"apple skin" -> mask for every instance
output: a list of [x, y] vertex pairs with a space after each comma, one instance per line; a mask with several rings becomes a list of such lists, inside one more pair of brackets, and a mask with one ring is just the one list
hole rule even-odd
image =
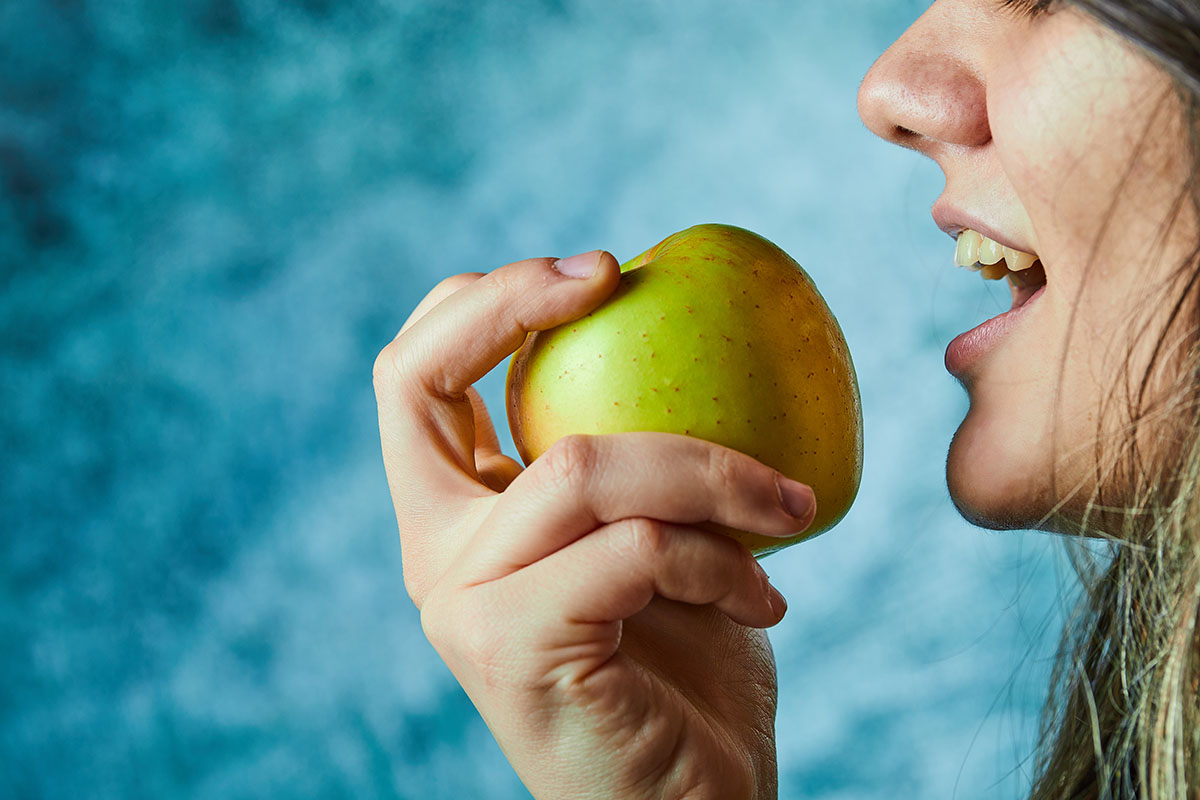
[[658, 431], [694, 436], [738, 450], [813, 488], [819, 510], [808, 530], [782, 540], [707, 523], [704, 527], [732, 535], [758, 557], [827, 531], [845, 515], [858, 492], [862, 463], [862, 415], [857, 379], [841, 328], [808, 275], [784, 251], [758, 235], [734, 226], [707, 224], [676, 233], [622, 266], [619, 286], [605, 303], [583, 318], [548, 331], [531, 333], [511, 361], [507, 384], [508, 417], [515, 444], [528, 465], [563, 435]]

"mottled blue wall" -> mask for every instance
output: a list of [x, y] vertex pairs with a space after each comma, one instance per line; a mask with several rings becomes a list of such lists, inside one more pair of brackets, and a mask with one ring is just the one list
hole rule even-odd
[[[927, 4], [908, 0], [438, 2], [434, 0], [4, 0], [0, 5], [0, 437], [4, 450], [0, 497], [0, 795], [8, 797], [299, 797], [506, 798], [527, 796], [463, 694], [425, 642], [401, 582], [398, 544], [377, 445], [370, 363], [420, 297], [444, 275], [603, 246], [625, 259], [676, 230], [706, 220], [744, 225], [773, 239], [805, 264], [840, 317], [858, 366], [865, 407], [867, 464], [859, 502], [837, 531], [764, 562], [792, 606], [773, 638], [782, 677], [779, 743], [783, 798], [1018, 797], [1056, 629], [1055, 549], [1043, 536], [976, 532], [957, 518], [943, 488], [943, 455], [966, 400], [940, 363], [947, 340], [1007, 303], [1007, 293], [950, 267], [951, 245], [927, 217], [942, 180], [935, 166], [872, 139], [855, 116], [854, 91], [871, 61]], [[488, 403], [502, 413], [502, 376], [495, 372], [482, 385]]]

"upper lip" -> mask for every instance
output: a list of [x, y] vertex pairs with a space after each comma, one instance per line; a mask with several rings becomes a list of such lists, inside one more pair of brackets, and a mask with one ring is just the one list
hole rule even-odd
[[932, 215], [935, 222], [940, 229], [955, 240], [963, 230], [968, 228], [1004, 246], [1027, 253], [1037, 254], [1028, 244], [1018, 242], [985, 221], [978, 216], [954, 206], [940, 199], [932, 207]]

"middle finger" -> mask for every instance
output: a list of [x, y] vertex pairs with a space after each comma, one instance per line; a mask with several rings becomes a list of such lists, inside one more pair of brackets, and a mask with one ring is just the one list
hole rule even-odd
[[645, 517], [685, 525], [710, 521], [737, 529], [786, 538], [806, 529], [815, 515], [816, 503], [812, 490], [743, 453], [693, 437], [653, 432], [638, 432], [591, 436], [570, 436], [560, 440], [516, 478], [492, 509], [492, 519], [504, 519], [503, 525], [483, 527], [489, 533], [470, 544], [475, 553], [475, 580], [494, 579], [536, 562], [602, 525], [631, 517]]

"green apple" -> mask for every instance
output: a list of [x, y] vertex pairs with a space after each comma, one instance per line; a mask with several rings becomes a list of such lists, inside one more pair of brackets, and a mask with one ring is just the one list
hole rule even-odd
[[857, 494], [862, 466], [862, 417], [856, 374], [840, 327], [809, 276], [784, 251], [762, 237], [741, 228], [710, 223], [678, 232], [622, 266], [620, 283], [610, 299], [585, 317], [545, 332], [532, 333], [511, 361], [507, 387], [508, 420], [520, 455], [528, 465], [564, 435], [658, 430], [697, 437], [739, 450], [813, 488], [819, 509], [811, 527], [793, 537], [780, 539], [709, 525], [738, 539], [759, 556], [828, 530], [844, 516]]

